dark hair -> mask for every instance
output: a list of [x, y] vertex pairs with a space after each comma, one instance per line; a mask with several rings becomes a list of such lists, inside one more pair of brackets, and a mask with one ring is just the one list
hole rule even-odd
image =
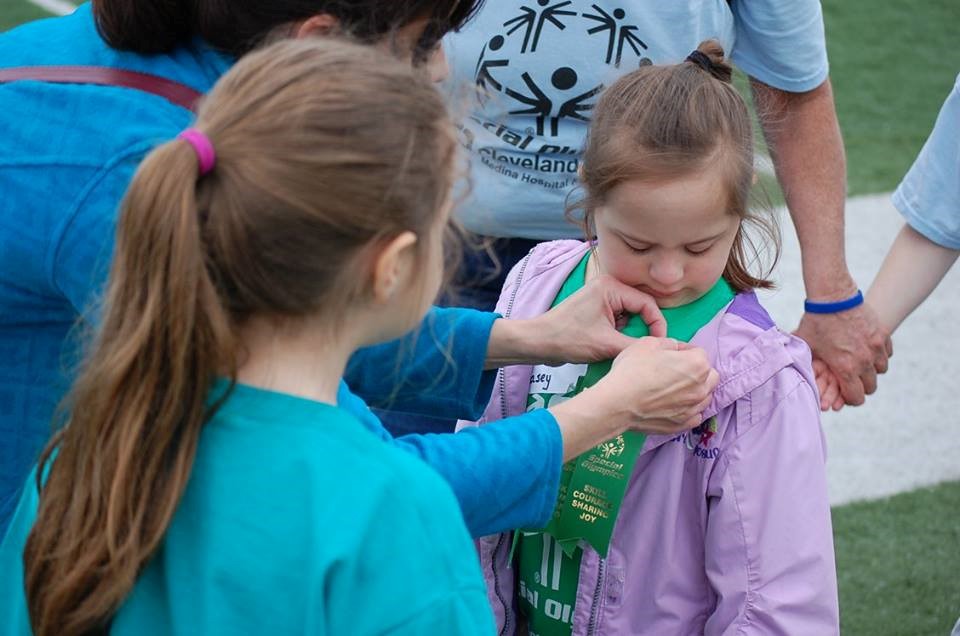
[[319, 14], [328, 14], [339, 19], [343, 32], [364, 43], [377, 40], [418, 19], [427, 18], [429, 22], [416, 48], [422, 54], [433, 48], [448, 31], [460, 29], [479, 9], [484, 0], [231, 0], [93, 0], [93, 10], [99, 34], [113, 48], [147, 54], [167, 52], [197, 36], [217, 49], [239, 57], [265, 41], [276, 29]]
[[754, 176], [754, 146], [750, 116], [745, 102], [730, 82], [732, 70], [719, 43], [708, 39], [681, 64], [645, 66], [621, 78], [604, 92], [595, 110], [583, 159], [582, 176], [585, 198], [571, 206], [571, 212], [581, 211], [580, 222], [590, 238], [594, 236], [593, 215], [613, 187], [628, 180], [659, 181], [689, 175], [713, 165], [722, 167], [728, 195], [727, 212], [742, 218], [723, 276], [736, 291], [774, 287], [766, 272], [758, 277], [750, 273], [748, 266], [759, 259], [760, 250], [744, 229], [744, 223], [752, 224], [774, 256], [770, 265], [776, 262], [780, 248], [779, 229], [772, 214], [759, 214], [749, 209]]
[[196, 125], [216, 147], [216, 165], [209, 174], [199, 175], [197, 154], [185, 140], [173, 140], [157, 148], [141, 164], [123, 202], [104, 312], [97, 338], [67, 401], [68, 423], [51, 439], [38, 462], [39, 509], [24, 552], [24, 580], [31, 625], [37, 636], [103, 633], [147, 562], [160, 545], [189, 479], [202, 428], [210, 416], [208, 393], [215, 374], [235, 378], [240, 349], [236, 330], [254, 316], [294, 322], [323, 312], [334, 326], [351, 315], [342, 308], [366, 301], [371, 277], [368, 253], [377, 245], [409, 230], [417, 235], [422, 259], [449, 197], [457, 148], [455, 133], [439, 93], [423, 74], [375, 48], [320, 38], [283, 41], [246, 56], [219, 81], [200, 105]]

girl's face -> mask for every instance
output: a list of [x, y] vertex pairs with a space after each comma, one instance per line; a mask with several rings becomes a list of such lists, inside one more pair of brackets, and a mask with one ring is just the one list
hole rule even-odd
[[721, 278], [741, 221], [738, 216], [726, 212], [727, 195], [720, 170], [713, 169], [664, 182], [625, 181], [611, 189], [603, 205], [596, 209], [594, 216], [597, 239], [597, 258], [599, 270], [654, 297], [660, 307], [668, 308], [687, 304], [703, 296]]

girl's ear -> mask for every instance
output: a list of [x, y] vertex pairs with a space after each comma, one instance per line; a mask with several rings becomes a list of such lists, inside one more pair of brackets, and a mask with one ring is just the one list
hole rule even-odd
[[756, 185], [759, 181], [759, 177], [758, 172], [754, 171], [752, 177], [752, 185]]
[[293, 26], [293, 37], [298, 38], [303, 38], [317, 36], [328, 36], [340, 33], [340, 24], [337, 18], [329, 14], [321, 13], [306, 19]]
[[413, 232], [405, 231], [393, 238], [381, 248], [374, 261], [372, 286], [374, 301], [379, 304], [384, 304], [389, 302], [405, 287], [407, 282], [413, 278], [416, 261], [416, 250], [417, 236]]

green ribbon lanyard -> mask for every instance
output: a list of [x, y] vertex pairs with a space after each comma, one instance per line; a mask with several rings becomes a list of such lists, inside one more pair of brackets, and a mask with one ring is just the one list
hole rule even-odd
[[[599, 445], [563, 466], [557, 503], [551, 520], [542, 531], [554, 537], [569, 558], [582, 538], [602, 556], [606, 558], [613, 529], [635, 463], [647, 436], [637, 431], [629, 431]], [[722, 277], [704, 296], [687, 305], [661, 310], [666, 318], [668, 337], [687, 342], [726, 305], [734, 298], [734, 291]], [[569, 398], [594, 385], [610, 371], [612, 360], [589, 364], [585, 374], [565, 397]], [[584, 286], [589, 252], [581, 261], [561, 288], [553, 304], [555, 306]], [[631, 316], [623, 330], [625, 334], [637, 338], [649, 335], [649, 330], [640, 316]], [[513, 544], [514, 550], [521, 533], [516, 532]]]

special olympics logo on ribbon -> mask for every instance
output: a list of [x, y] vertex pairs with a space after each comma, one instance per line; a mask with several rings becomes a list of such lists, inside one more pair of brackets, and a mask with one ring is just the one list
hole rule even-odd
[[616, 438], [603, 443], [599, 447], [604, 459], [611, 459], [612, 457], [616, 457], [622, 454], [625, 449], [625, 442], [623, 436], [621, 435]]

